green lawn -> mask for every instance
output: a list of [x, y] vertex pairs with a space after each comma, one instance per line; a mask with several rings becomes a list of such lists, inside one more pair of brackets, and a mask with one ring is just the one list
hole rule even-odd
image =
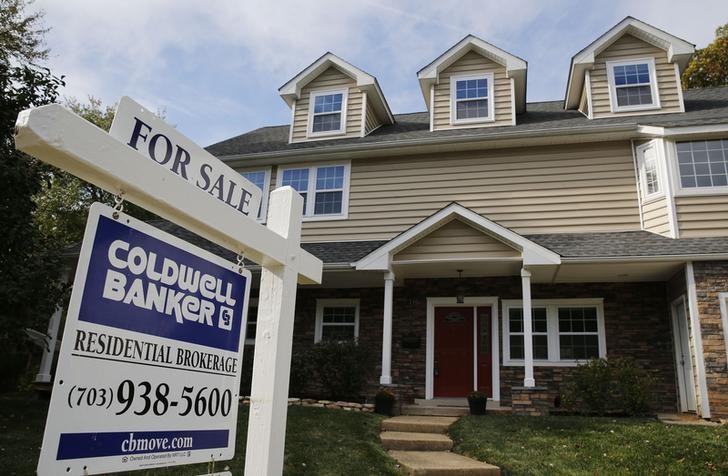
[[666, 425], [652, 420], [574, 417], [569, 416], [525, 417], [487, 415], [478, 417], [470, 416], [462, 418], [449, 432], [455, 443], [454, 451], [500, 466], [506, 474], [521, 475], [585, 475], [654, 474], [665, 475], [728, 474], [728, 428]]
[[[379, 428], [382, 417], [376, 415], [307, 407], [290, 407], [287, 427], [284, 475], [398, 475], [394, 461], [388, 457], [379, 442]], [[0, 397], [0, 475], [31, 475], [35, 473], [45, 421], [48, 402], [37, 399], [33, 394], [23, 395], [14, 394]], [[241, 406], [239, 411], [237, 447], [235, 460], [216, 464], [215, 471], [221, 471], [228, 465], [235, 476], [243, 474], [248, 411], [247, 407]], [[129, 476], [173, 476], [200, 475], [207, 472], [208, 464], [194, 465], [128, 473]]]

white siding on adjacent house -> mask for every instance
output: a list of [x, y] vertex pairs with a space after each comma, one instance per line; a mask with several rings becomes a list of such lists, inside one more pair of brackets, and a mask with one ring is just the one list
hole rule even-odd
[[728, 236], [728, 195], [700, 195], [696, 196], [689, 196], [675, 197], [680, 237], [721, 236]]
[[348, 219], [308, 222], [303, 224], [303, 238], [307, 241], [327, 241], [389, 239], [454, 201], [521, 234], [538, 233], [614, 231], [640, 230], [640, 224], [630, 142], [609, 142], [603, 143], [444, 154], [353, 160], [351, 164], [351, 183], [349, 199]]
[[451, 125], [451, 98], [450, 79], [451, 75], [470, 74], [488, 72], [494, 75], [495, 90], [489, 92], [495, 99], [494, 108], [495, 122], [485, 124], [490, 125], [512, 125], [512, 106], [511, 81], [507, 78], [505, 67], [471, 51], [466, 54], [440, 73], [439, 83], [435, 85], [434, 102], [431, 106], [433, 110], [434, 130], [470, 127], [476, 127], [483, 124], [471, 124]]
[[669, 212], [666, 198], [663, 197], [643, 204], [643, 213], [644, 229], [648, 231], [666, 236], [670, 236], [671, 233], [669, 219]]
[[678, 90], [680, 86], [677, 82], [674, 65], [668, 62], [666, 52], [627, 33], [611, 45], [605, 50], [595, 57], [594, 69], [590, 72], [592, 95], [593, 118], [597, 118], [615, 115], [628, 115], [640, 111], [630, 112], [611, 113], [610, 94], [606, 65], [606, 61], [637, 59], [653, 57], [655, 61], [660, 103], [661, 107], [659, 111], [653, 110], [649, 113], [662, 112], [681, 112], [680, 96]]
[[302, 89], [300, 98], [296, 103], [293, 124], [292, 142], [307, 140], [310, 96], [312, 90], [339, 89], [348, 89], [346, 134], [338, 136], [327, 136], [328, 140], [335, 137], [359, 137], [361, 130], [362, 104], [362, 93], [356, 86], [356, 81], [332, 66]]
[[392, 261], [429, 260], [446, 260], [482, 258], [512, 258], [517, 259], [521, 257], [521, 253], [507, 245], [458, 220], [454, 219], [396, 254]]

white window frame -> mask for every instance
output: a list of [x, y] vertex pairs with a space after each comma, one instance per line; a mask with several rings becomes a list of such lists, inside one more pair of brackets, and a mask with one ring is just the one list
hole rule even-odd
[[[728, 186], [694, 187], [683, 188], [682, 184], [679, 166], [677, 147], [677, 142], [691, 142], [705, 140], [715, 140], [716, 137], [702, 138], [687, 138], [683, 140], [673, 140], [667, 141], [668, 160], [671, 183], [676, 196], [715, 195], [728, 195]], [[728, 140], [728, 135], [722, 135], [716, 139], [724, 140]]]
[[[660, 109], [660, 105], [659, 90], [656, 73], [655, 61], [653, 57], [646, 58], [623, 60], [606, 61], [607, 72], [610, 94], [610, 104], [612, 112], [644, 111], [647, 110]], [[652, 104], [647, 104], [627, 106], [618, 106], [616, 90], [617, 88], [614, 77], [614, 67], [619, 66], [639, 65], [640, 64], [647, 64], [650, 78], [650, 85], [652, 100]], [[625, 87], [634, 87], [643, 85], [644, 84], [624, 86]]]
[[[314, 90], [310, 92], [308, 118], [307, 137], [321, 137], [334, 136], [346, 134], [347, 113], [348, 95], [348, 89], [328, 89], [324, 90]], [[324, 113], [314, 114], [315, 101], [316, 97], [329, 95], [334, 94], [342, 94], [341, 119], [339, 130], [324, 131], [318, 132], [313, 132], [313, 119], [315, 115], [320, 115], [333, 114], [331, 113]]]
[[[255, 338], [249, 338], [247, 331], [247, 325], [251, 323], [250, 321], [252, 317], [256, 324], [257, 329], [257, 312], [254, 317], [250, 311], [247, 315], [246, 328], [246, 334], [245, 338], [244, 345], [255, 345]], [[258, 304], [258, 298], [250, 298], [248, 305], [249, 311], [252, 306], [257, 308]]]
[[[348, 218], [348, 213], [350, 182], [350, 172], [351, 166], [350, 162], [334, 162], [321, 164], [281, 167], [278, 172], [276, 181], [278, 187], [283, 186], [283, 178], [284, 172], [288, 170], [309, 169], [309, 174], [308, 187], [306, 193], [306, 205], [305, 209], [307, 213], [303, 217], [303, 221], [318, 221], [341, 220]], [[344, 177], [342, 195], [342, 207], [341, 214], [314, 215], [316, 184], [316, 168], [344, 166]]]
[[265, 172], [264, 187], [262, 190], [261, 198], [260, 213], [256, 218], [257, 221], [261, 223], [265, 223], [267, 216], [267, 210], [270, 190], [271, 176], [271, 167], [263, 167], [265, 168], [247, 170], [239, 171], [241, 175], [248, 173]]
[[[639, 175], [640, 191], [642, 198], [643, 204], [665, 196], [664, 176], [659, 144], [654, 140], [636, 147], [638, 171]], [[655, 168], [657, 188], [655, 192], [649, 193], [648, 188], [645, 153], [648, 149], [652, 149], [654, 153]]]
[[[314, 343], [318, 343], [321, 342], [323, 325], [323, 312], [325, 307], [355, 307], [354, 338], [354, 342], [358, 342], [359, 331], [360, 309], [360, 299], [317, 299], [316, 304], [316, 313], [315, 328]], [[349, 326], [349, 324], [326, 324], [328, 325]]]
[[[493, 73], [479, 73], [475, 74], [454, 75], [450, 77], [450, 125], [495, 122], [494, 111], [495, 96], [494, 91], [494, 77]], [[484, 98], [478, 99], [487, 99], [488, 103], [488, 116], [484, 117], [461, 119], [457, 119], [457, 104], [458, 100], [456, 96], [457, 92], [457, 81], [468, 80], [474, 79], [485, 79], [487, 83], [487, 87], [488, 95]], [[472, 101], [477, 99], [462, 99], [458, 101]]]
[[[606, 358], [606, 344], [603, 303], [603, 298], [595, 298], [591, 299], [556, 299], [532, 300], [532, 307], [547, 307], [548, 360], [533, 359], [534, 366], [549, 367], [572, 367], [585, 362], [585, 360], [571, 359], [560, 359], [560, 355], [558, 319], [558, 307], [595, 307], [597, 316], [597, 327], [599, 351], [599, 358]], [[502, 326], [503, 366], [524, 366], [524, 359], [510, 359], [509, 309], [513, 307], [522, 308], [522, 300], [502, 300]]]

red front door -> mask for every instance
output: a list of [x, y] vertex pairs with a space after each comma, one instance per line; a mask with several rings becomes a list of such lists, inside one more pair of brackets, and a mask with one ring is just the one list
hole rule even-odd
[[435, 309], [434, 397], [463, 397], [473, 390], [473, 307], [439, 307]]

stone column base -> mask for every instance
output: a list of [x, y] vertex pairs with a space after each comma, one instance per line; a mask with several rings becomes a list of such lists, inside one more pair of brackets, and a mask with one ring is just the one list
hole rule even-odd
[[539, 416], [548, 415], [553, 403], [551, 397], [548, 393], [546, 387], [542, 386], [528, 387], [516, 386], [512, 388], [512, 411], [514, 415]]

